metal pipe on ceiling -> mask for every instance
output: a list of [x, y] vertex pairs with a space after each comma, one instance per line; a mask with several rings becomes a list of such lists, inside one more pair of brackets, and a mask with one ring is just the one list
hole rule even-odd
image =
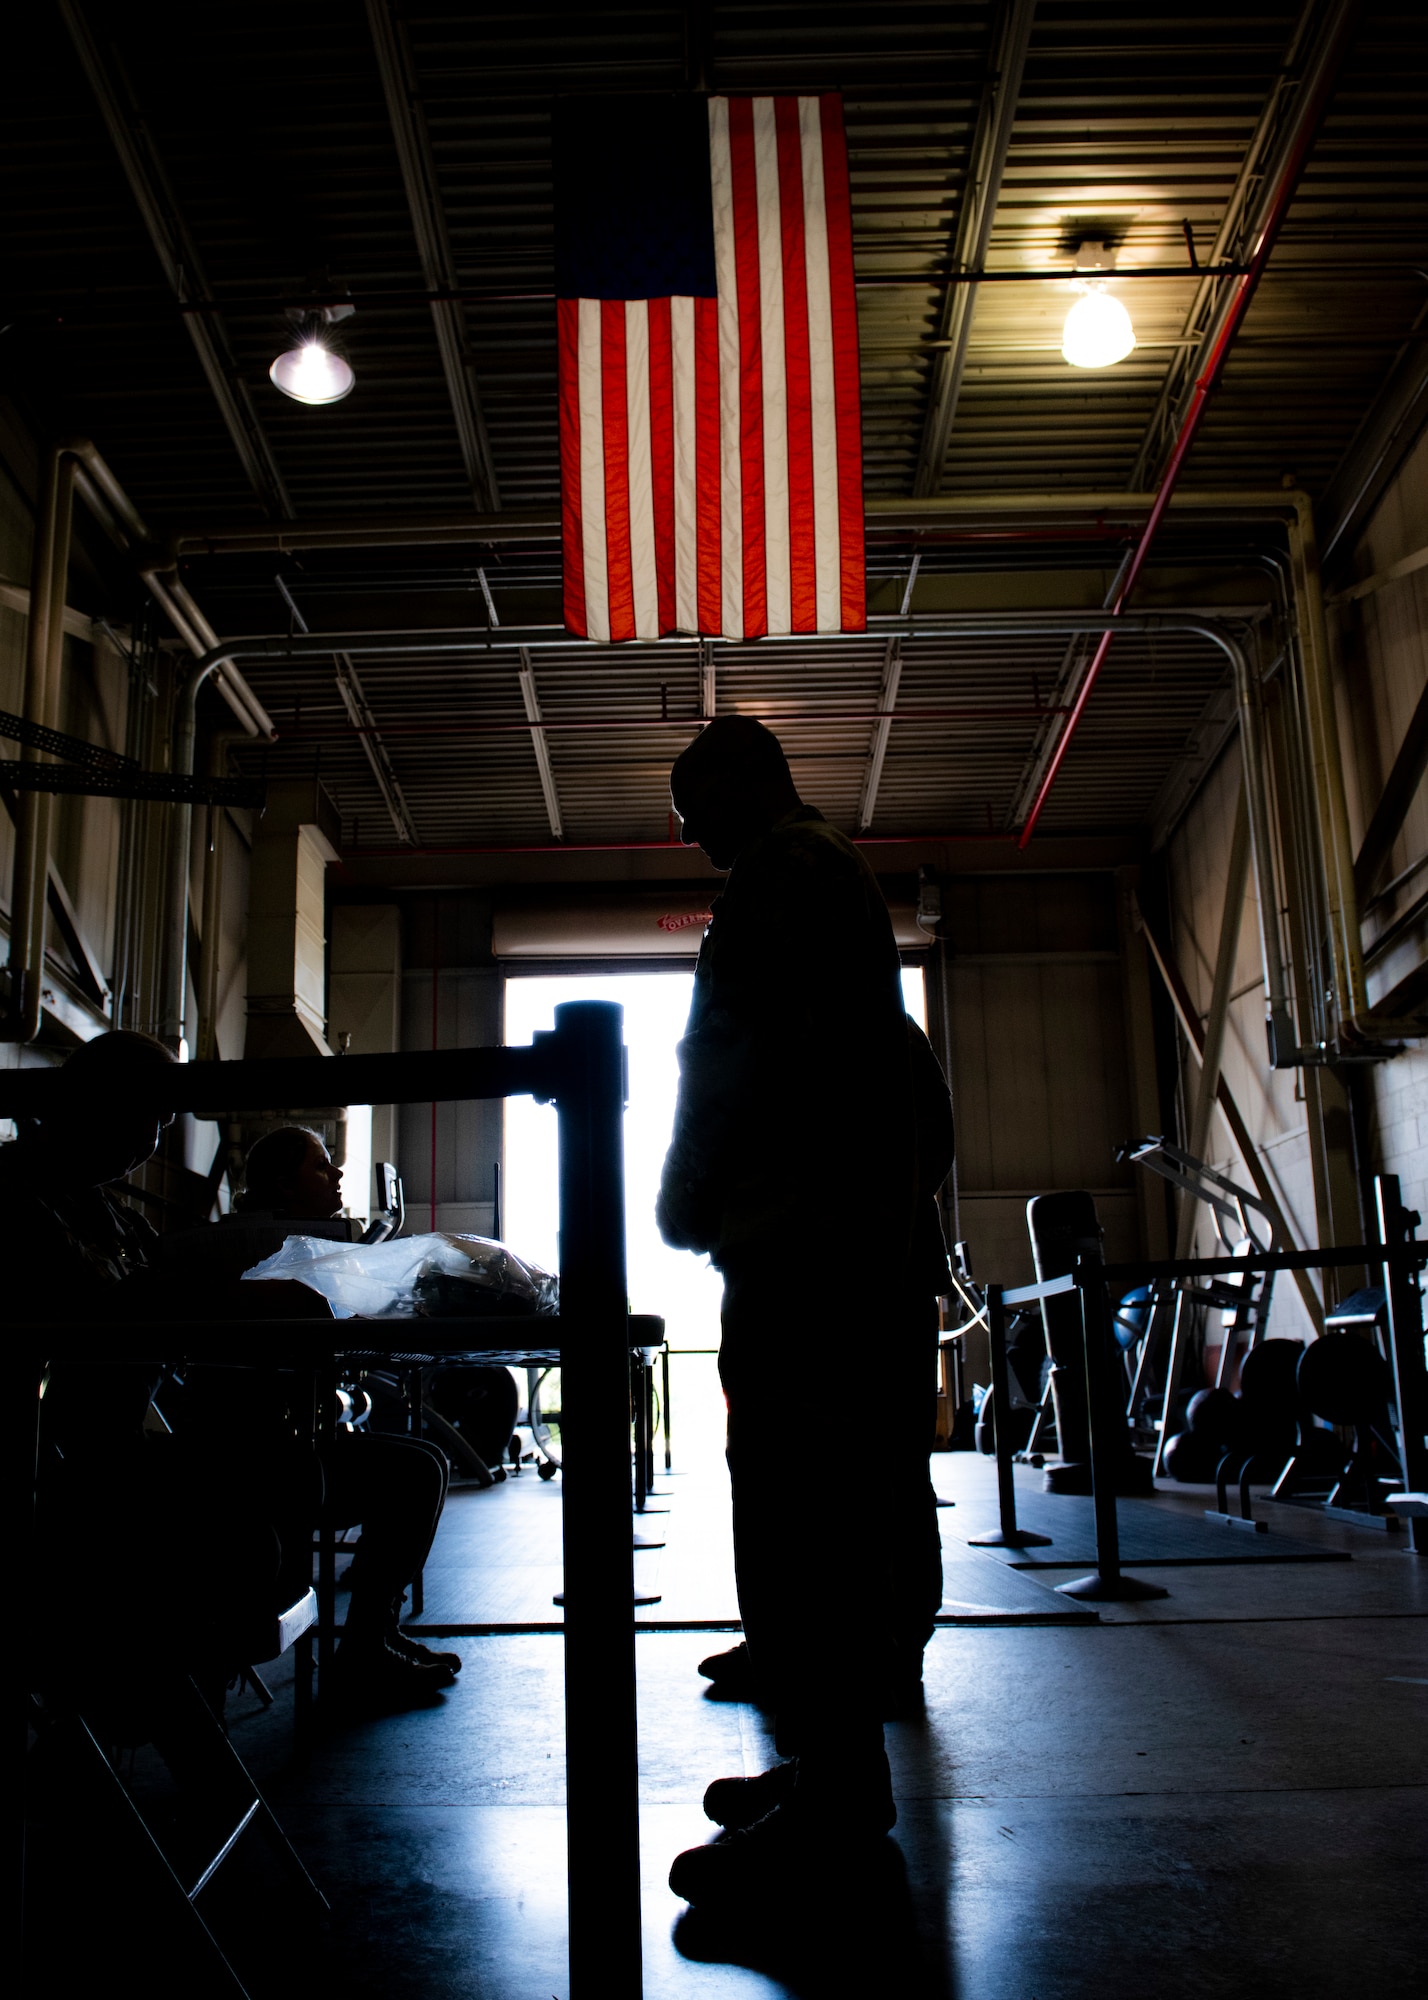
[[[537, 545], [560, 543], [562, 518], [557, 507], [492, 513], [353, 515], [276, 523], [228, 523], [182, 530], [173, 541], [177, 555], [191, 557], [271, 552], [519, 543]], [[1155, 492], [1099, 491], [1058, 491], [993, 494], [929, 495], [919, 499], [870, 495], [864, 502], [865, 525], [870, 536], [934, 531], [952, 522], [990, 520], [1007, 515], [1088, 516], [1098, 525], [1137, 527], [1157, 502]], [[1282, 519], [1294, 510], [1294, 495], [1281, 491], [1215, 489], [1176, 491], [1168, 504], [1176, 511], [1220, 513], [1227, 518]], [[985, 530], [989, 537], [1003, 532], [994, 527]], [[1007, 528], [1008, 540], [1023, 531]]]
[[[345, 288], [342, 299], [363, 310], [405, 305], [549, 304], [557, 297], [550, 283], [535, 286], [509, 282], [489, 285], [366, 287]], [[902, 275], [864, 275], [853, 280], [857, 291], [908, 290], [927, 292], [964, 285], [1068, 283], [1076, 274], [1070, 265], [995, 269], [971, 267]], [[181, 316], [313, 313], [332, 303], [331, 294], [313, 295], [225, 292], [223, 299], [201, 298], [176, 302]], [[1334, 257], [1281, 266], [1282, 276], [1306, 278], [1341, 277], [1399, 283], [1414, 273], [1412, 263]], [[1213, 256], [1200, 261], [1117, 266], [1115, 280], [1176, 280], [1197, 283], [1245, 274], [1247, 264]], [[132, 304], [123, 292], [106, 294], [106, 310]], [[67, 302], [66, 319], [84, 319], [84, 302]], [[147, 293], [132, 303], [148, 305]]]
[[[1265, 162], [1284, 121], [1286, 104], [1293, 96], [1296, 70], [1310, 36], [1321, 0], [1305, 0], [1285, 54], [1241, 161], [1195, 295], [1182, 324], [1186, 348], [1172, 356], [1164, 372], [1154, 410], [1146, 426], [1129, 484], [1139, 487], [1156, 476], [1164, 450], [1174, 438], [1176, 406], [1187, 376], [1194, 373], [1193, 352], [1204, 353], [1206, 336], [1215, 323], [1217, 307], [1222, 301], [1218, 280], [1229, 273], [1228, 260], [1251, 237], [1273, 191], [1272, 180], [1266, 176]], [[1237, 263], [1233, 275], [1247, 274], [1248, 265]]]
[[[204, 674], [240, 660], [253, 665], [296, 664], [330, 657], [334, 649], [366, 657], [487, 654], [528, 649], [595, 655], [620, 650], [570, 636], [562, 627], [505, 625], [317, 634], [296, 641], [288, 634], [243, 635], [221, 643], [199, 658], [196, 670]], [[899, 637], [903, 639], [1015, 636], [1077, 632], [1101, 633], [1111, 626], [1131, 634], [1185, 632], [1205, 636], [1223, 649], [1224, 639], [1209, 614], [1171, 610], [1120, 614], [1098, 609], [1034, 609], [931, 612], [875, 618], [862, 638]], [[713, 641], [693, 635], [675, 635], [658, 642], [662, 648], [696, 649], [713, 645], [742, 646], [742, 641]], [[769, 635], [757, 642], [760, 648], [810, 643], [810, 634]]]
[[[137, 508], [91, 440], [79, 437], [66, 440], [60, 450], [76, 462], [76, 489], [114, 545], [135, 561], [140, 579], [162, 608], [179, 637], [194, 655], [202, 655], [218, 643], [217, 635], [179, 575], [176, 556], [161, 552]], [[272, 735], [273, 725], [257, 697], [234, 668], [219, 675], [216, 686], [248, 735]]]
[[[159, 1035], [182, 1055], [186, 1012], [187, 940], [193, 807], [189, 801], [175, 801], [169, 821], [162, 949], [163, 995]], [[223, 667], [233, 668], [233, 662], [215, 657], [212, 649], [200, 656], [192, 671], [181, 681], [176, 694], [170, 772], [187, 777], [193, 774], [197, 726], [197, 704], [200, 691]], [[269, 723], [269, 741], [276, 734]]]
[[[192, 652], [204, 654], [217, 643], [216, 635], [167, 559], [155, 559], [153, 540], [140, 514], [91, 439], [71, 438], [50, 450], [43, 473], [27, 646], [26, 715], [56, 728], [60, 716], [64, 604], [76, 491], [114, 544], [136, 560], [140, 577]], [[14, 858], [11, 943], [12, 1011], [0, 1032], [2, 1038], [32, 1043], [40, 1030], [53, 799], [45, 794], [24, 794]], [[248, 734], [273, 736], [272, 721], [235, 666], [218, 670], [224, 695]], [[184, 820], [184, 870], [191, 807], [179, 805], [174, 812]], [[192, 742], [186, 769], [192, 771]]]
[[1297, 639], [1300, 656], [1322, 879], [1327, 901], [1335, 1002], [1341, 1042], [1375, 1041], [1385, 1033], [1413, 1032], [1411, 1028], [1384, 1027], [1372, 1021], [1362, 956], [1361, 923], [1344, 778], [1313, 510], [1307, 495], [1299, 494], [1288, 537], [1298, 622]]
[[[23, 712], [26, 720], [54, 730], [60, 720], [59, 695], [64, 641], [63, 620], [71, 536], [74, 459], [63, 452], [51, 453], [44, 469], [34, 547], [25, 661]], [[53, 798], [47, 794], [21, 793], [13, 857], [9, 950], [10, 1010], [0, 1028], [3, 1039], [28, 1044], [39, 1036], [42, 1008]], [[22, 762], [39, 761], [42, 753], [27, 746], [21, 752]]]
[[[1195, 384], [1149, 514], [1111, 608], [1117, 617], [1136, 586], [1160, 528], [1212, 392], [1262, 277], [1343, 65], [1364, 0], [1338, 0], [1330, 12], [1288, 127], [1247, 273], [1236, 282], [1207, 340], [1206, 360]], [[1114, 634], [1115, 626], [1106, 627], [1019, 836], [1023, 850], [1030, 840], [1099, 677]]]
[[[1241, 735], [1261, 917], [1260, 930], [1272, 1064], [1293, 1060], [1295, 1040], [1278, 928], [1278, 907], [1259, 744], [1258, 692], [1247, 655], [1235, 636], [1211, 619], [1165, 614], [1075, 610], [908, 614], [879, 621], [878, 630], [891, 638], [1018, 636], [1073, 632], [1106, 632], [1114, 627], [1129, 633], [1162, 634], [1180, 632], [1201, 637], [1222, 651], [1233, 669], [1241, 713]], [[334, 649], [357, 655], [438, 655], [514, 650], [519, 654], [537, 646], [596, 651], [590, 644], [517, 627], [488, 627], [478, 631], [335, 635], [298, 641], [280, 634], [233, 639], [204, 657], [198, 671], [205, 673], [230, 660], [279, 665], [329, 658]], [[708, 642], [693, 637], [681, 642], [696, 648]], [[170, 910], [171, 925], [177, 922], [176, 903]]]
[[[535, 725], [528, 721], [461, 722], [443, 718], [425, 722], [350, 724], [342, 731], [330, 726], [285, 729], [282, 740], [285, 744], [331, 740], [335, 734], [392, 736], [404, 739], [496, 736], [526, 733], [536, 727], [543, 732], [574, 734], [629, 730], [699, 730], [711, 716], [626, 715], [549, 719], [542, 714]], [[893, 721], [908, 722], [1036, 721], [1049, 714], [1070, 712], [1041, 705], [972, 705], [909, 708], [762, 710], [758, 718], [765, 723], [890, 725]]]
[[[632, 839], [615, 841], [576, 843], [552, 841], [518, 844], [456, 844], [427, 846], [417, 850], [402, 846], [361, 847], [353, 850], [353, 857], [361, 860], [398, 858], [407, 860], [470, 856], [566, 855], [593, 853], [691, 852], [678, 840], [646, 841]], [[989, 830], [985, 832], [945, 832], [879, 836], [860, 834], [851, 837], [854, 846], [924, 847], [928, 845], [1004, 846], [1014, 843], [1014, 834]]]

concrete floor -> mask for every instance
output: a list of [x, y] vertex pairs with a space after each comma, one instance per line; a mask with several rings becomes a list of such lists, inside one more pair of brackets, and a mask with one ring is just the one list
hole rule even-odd
[[[1155, 2000], [1267, 1995], [1419, 2000], [1428, 1985], [1428, 1563], [1391, 1538], [1273, 1509], [1276, 1529], [1352, 1551], [1352, 1561], [1155, 1570], [1172, 1595], [1151, 1604], [1104, 1608], [1096, 1625], [943, 1627], [927, 1651], [925, 1718], [887, 1729], [901, 1821], [861, 1908], [843, 1899], [788, 1912], [777, 1932], [721, 1929], [690, 1916], [664, 1883], [673, 1855], [713, 1834], [699, 1803], [711, 1776], [763, 1768], [770, 1746], [756, 1710], [709, 1700], [694, 1668], [718, 1634], [645, 1629], [638, 1638], [647, 2000], [913, 1993], [973, 2000]], [[566, 2000], [561, 1652], [555, 1632], [462, 1638], [467, 1669], [439, 1708], [326, 1736], [305, 1765], [292, 1762], [288, 1699], [264, 1715], [248, 1696], [231, 1702], [232, 1734], [334, 1907], [320, 1939], [287, 1936], [272, 1892], [237, 1872], [214, 1913], [249, 1966], [254, 1996], [324, 1987], [388, 1996]], [[993, 1467], [963, 1455], [938, 1461], [938, 1482], [972, 1501]], [[831, 1606], [816, 1651], [832, 1673], [853, 1607]], [[1172, 1488], [1163, 1504], [1196, 1512], [1206, 1496]], [[672, 1506], [694, 1506], [694, 1487], [679, 1487]], [[720, 1504], [712, 1473], [701, 1504]], [[498, 1511], [505, 1488], [478, 1497]]]

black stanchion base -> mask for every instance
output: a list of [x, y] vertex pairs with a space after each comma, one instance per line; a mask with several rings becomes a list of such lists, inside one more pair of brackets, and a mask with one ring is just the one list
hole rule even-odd
[[1218, 1510], [1206, 1509], [1205, 1518], [1209, 1521], [1216, 1522], [1231, 1528], [1258, 1533], [1269, 1533], [1268, 1523], [1256, 1519]]
[[992, 1547], [1021, 1548], [1052, 1545], [1052, 1537], [1024, 1530], [1004, 1531], [1000, 1530], [968, 1539], [967, 1545], [973, 1547]]
[[[662, 1593], [645, 1594], [635, 1591], [631, 1600], [633, 1607], [649, 1606], [660, 1603], [662, 1599]], [[563, 1592], [552, 1596], [552, 1604], [557, 1607], [565, 1607], [565, 1596]]]
[[1123, 1574], [1105, 1578], [1099, 1571], [1077, 1580], [1055, 1586], [1059, 1593], [1084, 1601], [1101, 1602], [1125, 1602], [1166, 1597], [1170, 1594], [1166, 1588]]

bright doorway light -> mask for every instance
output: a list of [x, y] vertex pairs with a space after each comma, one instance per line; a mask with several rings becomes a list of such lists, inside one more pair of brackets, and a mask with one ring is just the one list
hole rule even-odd
[[[653, 1221], [660, 1171], [671, 1134], [678, 1083], [676, 1045], [684, 1031], [693, 989], [693, 972], [668, 973], [520, 977], [506, 980], [504, 1041], [509, 1045], [529, 1045], [536, 1031], [554, 1028], [554, 1006], [569, 1000], [606, 1000], [623, 1005], [630, 1095], [625, 1121], [627, 1268], [631, 1309], [665, 1315], [674, 1347], [717, 1347], [721, 1280], [706, 1260], [664, 1246]], [[559, 1269], [556, 1113], [524, 1096], [505, 1099], [505, 1155], [502, 1191], [502, 1234], [513, 1249], [554, 1271]], [[908, 967], [901, 974], [906, 1011], [926, 1029], [925, 981], [922, 967]]]
[[926, 990], [925, 972], [923, 966], [903, 967], [901, 977], [905, 1010], [925, 1034], [927, 1027]]
[[[693, 984], [691, 971], [620, 975], [548, 976], [507, 979], [505, 990], [505, 1043], [528, 1045], [536, 1030], [553, 1028], [555, 1005], [576, 1000], [611, 1000], [623, 1006], [630, 1095], [625, 1119], [626, 1249], [631, 1309], [664, 1315], [671, 1345], [680, 1349], [717, 1347], [722, 1281], [707, 1260], [667, 1248], [660, 1239], [653, 1219], [660, 1172], [672, 1129], [678, 1076], [675, 1048], [686, 1024]], [[503, 1177], [503, 1235], [513, 1250], [555, 1270], [559, 1269], [556, 1113], [526, 1097], [505, 1099], [505, 1161]]]

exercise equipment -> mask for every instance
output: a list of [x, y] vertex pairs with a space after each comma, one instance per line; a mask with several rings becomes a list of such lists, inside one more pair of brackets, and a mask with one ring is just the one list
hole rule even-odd
[[[1341, 1448], [1338, 1474], [1321, 1507], [1330, 1514], [1389, 1519], [1388, 1489], [1405, 1485], [1401, 1440], [1396, 1438], [1390, 1407], [1394, 1386], [1392, 1370], [1375, 1343], [1385, 1296], [1378, 1288], [1368, 1314], [1347, 1301], [1348, 1313], [1326, 1315], [1326, 1334], [1303, 1350], [1296, 1368], [1296, 1385], [1302, 1409], [1330, 1424], [1353, 1430], [1353, 1447], [1346, 1453]], [[1287, 1482], [1291, 1498], [1295, 1471], [1301, 1469], [1297, 1452], [1273, 1490], [1276, 1498]]]
[[[1120, 1354], [1112, 1329], [1106, 1285], [1149, 1285], [1158, 1296], [1172, 1287], [1195, 1288], [1212, 1299], [1221, 1278], [1233, 1279], [1235, 1291], [1262, 1297], [1268, 1277], [1279, 1272], [1379, 1265], [1384, 1273], [1386, 1363], [1399, 1415], [1397, 1460], [1401, 1478], [1401, 1516], [1408, 1530], [1408, 1547], [1418, 1554], [1428, 1548], [1428, 1390], [1420, 1280], [1428, 1251], [1415, 1234], [1421, 1218], [1401, 1205], [1397, 1176], [1378, 1176], [1375, 1185], [1380, 1237], [1376, 1243], [1301, 1252], [1254, 1250], [1232, 1257], [1104, 1265], [1094, 1237], [1078, 1253], [1074, 1273], [1001, 1293], [1002, 1309], [1079, 1293], [1088, 1379], [1097, 1562], [1094, 1574], [1059, 1588], [1069, 1595], [1106, 1602], [1154, 1593], [1155, 1587], [1121, 1574], [1115, 1499], [1116, 1448], [1125, 1434], [1112, 1383]], [[1354, 1402], [1375, 1384], [1356, 1358], [1352, 1380], [1344, 1363], [1327, 1363], [1331, 1395]], [[1207, 1509], [1207, 1515], [1264, 1532], [1249, 1518], [1247, 1486], [1242, 1486], [1242, 1517]], [[1267, 1379], [1286, 1365], [1278, 1359], [1257, 1365], [1254, 1374]], [[1361, 1420], [1371, 1434], [1376, 1428], [1365, 1408]]]
[[[1110, 1325], [1098, 1231], [1079, 1242], [1073, 1271], [999, 1296], [998, 1305], [1040, 1302], [1074, 1300], [1078, 1297], [1082, 1332], [1082, 1378], [1086, 1386], [1087, 1433], [1097, 1544], [1097, 1566], [1094, 1574], [1056, 1587], [1064, 1595], [1089, 1601], [1120, 1602], [1167, 1596], [1165, 1588], [1121, 1573], [1116, 1502], [1129, 1442], [1113, 1385], [1112, 1355], [1118, 1353]], [[1088, 1195], [1079, 1195], [1075, 1209], [1068, 1205], [1061, 1213], [1083, 1219], [1088, 1205], [1094, 1218], [1094, 1205]], [[1064, 1307], [1057, 1312], [1057, 1332], [1065, 1355], [1069, 1316]]]
[[1129, 1388], [1128, 1415], [1133, 1426], [1139, 1419], [1151, 1372], [1156, 1365], [1167, 1320], [1170, 1326], [1169, 1350], [1161, 1392], [1159, 1418], [1150, 1420], [1158, 1437], [1154, 1467], [1156, 1475], [1168, 1469], [1165, 1461], [1173, 1413], [1190, 1344], [1192, 1314], [1197, 1310], [1221, 1314], [1222, 1343], [1214, 1387], [1228, 1390], [1242, 1339], [1247, 1357], [1265, 1338], [1273, 1291], [1274, 1267], [1250, 1267], [1277, 1249], [1272, 1214], [1259, 1196], [1157, 1134], [1119, 1151], [1116, 1157], [1154, 1172], [1208, 1207], [1224, 1257], [1247, 1264], [1243, 1273], [1226, 1272], [1197, 1287], [1191, 1280], [1169, 1278], [1140, 1287], [1150, 1305]]
[[[1060, 1465], [1046, 1470], [1046, 1490], [1081, 1494], [1091, 1489], [1089, 1390], [1081, 1312], [1074, 1297], [1052, 1289], [1040, 1297], [1041, 1315], [1049, 1363], [1048, 1387], [1055, 1418]], [[1094, 1200], [1088, 1192], [1080, 1190], [1035, 1197], [1028, 1203], [1027, 1216], [1038, 1280], [1044, 1281], [1075, 1271], [1078, 1256], [1100, 1251], [1101, 1232]], [[1119, 1426], [1111, 1447], [1116, 1463], [1116, 1490], [1127, 1495], [1153, 1491], [1152, 1466], [1135, 1454], [1129, 1432]], [[1117, 1358], [1122, 1350], [1108, 1318], [1106, 1333]], [[1039, 1441], [1040, 1425], [1035, 1425], [1027, 1448]]]

